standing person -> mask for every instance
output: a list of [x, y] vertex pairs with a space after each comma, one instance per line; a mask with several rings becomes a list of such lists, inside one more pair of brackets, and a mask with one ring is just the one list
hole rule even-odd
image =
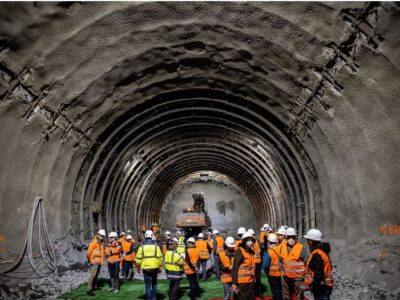
[[200, 270], [199, 275], [199, 279], [202, 278], [205, 282], [207, 279], [207, 262], [209, 258], [211, 250], [212, 250], [209, 245], [204, 239], [204, 237], [203, 233], [199, 233], [198, 238], [196, 242], [196, 247], [199, 251], [199, 256], [200, 254], [199, 260], [199, 264]]
[[143, 269], [143, 272], [146, 289], [146, 300], [157, 300], [157, 279], [158, 273], [160, 273], [162, 269], [162, 265], [163, 257], [162, 252], [159, 246], [155, 244], [153, 232], [150, 230], [145, 231], [145, 242], [138, 249], [136, 256], [136, 263], [138, 270]]
[[243, 235], [246, 231], [247, 230], [243, 227], [239, 227], [241, 228], [238, 228], [237, 235], [238, 236], [236, 240], [235, 241], [235, 252], [238, 249], [239, 245], [242, 241], [242, 237]]
[[254, 243], [253, 248], [254, 252], [255, 268], [255, 280], [254, 284], [256, 299], [261, 298], [261, 250], [259, 242], [255, 237], [255, 233], [253, 229], [248, 229], [248, 231], [254, 238]]
[[123, 279], [125, 280], [129, 279], [128, 280], [132, 279], [134, 275], [134, 271], [133, 266], [135, 259], [135, 247], [134, 249], [135, 242], [132, 236], [131, 235], [127, 235], [126, 239], [127, 240], [122, 242], [123, 262], [122, 267]]
[[188, 280], [190, 287], [190, 300], [196, 300], [197, 297], [200, 297], [200, 293], [201, 293], [199, 284], [197, 278], [198, 274], [198, 270], [197, 265], [200, 255], [199, 250], [195, 246], [195, 241], [193, 237], [188, 239], [187, 244], [188, 247], [186, 252], [184, 264], [184, 270]]
[[115, 293], [119, 293], [119, 277], [121, 257], [122, 250], [120, 245], [117, 240], [118, 236], [116, 232], [112, 232], [108, 234], [109, 242], [105, 251], [105, 255], [107, 256], [108, 264], [109, 276], [110, 274], [111, 287], [106, 291], [111, 291]]
[[220, 279], [221, 275], [220, 267], [219, 252], [221, 252], [224, 248], [224, 241], [223, 237], [219, 235], [219, 230], [215, 229], [212, 233], [213, 233], [213, 255], [214, 271], [217, 279]]
[[235, 253], [235, 241], [233, 237], [228, 237], [225, 241], [224, 250], [219, 253], [222, 274], [221, 277], [221, 281], [223, 285], [224, 291], [224, 300], [230, 300], [232, 281], [232, 275], [233, 261]]
[[172, 236], [170, 231], [166, 231], [165, 234], [165, 241], [163, 247], [163, 254], [165, 255], [167, 251], [170, 247], [170, 245], [172, 241]]
[[307, 250], [303, 247], [302, 243], [298, 242], [296, 230], [290, 227], [286, 231], [286, 238], [281, 244], [281, 256], [283, 261], [284, 275], [284, 284], [282, 284], [282, 295], [284, 300], [291, 300], [295, 296], [297, 300], [304, 300], [304, 286], [305, 264], [307, 260]]
[[169, 244], [169, 247], [165, 254], [164, 263], [164, 267], [166, 271], [166, 275], [168, 280], [170, 280], [168, 295], [170, 300], [177, 300], [181, 281], [183, 274], [183, 266], [184, 262], [182, 256], [176, 251], [178, 244], [178, 240], [174, 237]]
[[329, 255], [330, 249], [329, 243], [321, 243], [322, 239], [322, 233], [317, 229], [310, 229], [307, 233], [305, 237], [311, 253], [306, 263], [306, 267], [305, 282], [306, 288], [311, 289], [315, 300], [329, 300], [333, 287], [333, 273], [331, 260]]
[[89, 271], [89, 275], [87, 291], [87, 296], [93, 296], [95, 295], [93, 291], [97, 285], [97, 280], [99, 272], [100, 272], [101, 266], [104, 262], [104, 241], [106, 234], [105, 230], [100, 229], [89, 245], [86, 255], [90, 265]]
[[177, 231], [176, 233], [176, 237], [178, 241], [178, 243], [177, 252], [183, 254], [186, 252], [186, 240], [184, 236], [182, 235], [181, 231]]
[[278, 229], [277, 234], [278, 244], [280, 244], [284, 241], [286, 233], [286, 229], [282, 226]]
[[242, 242], [239, 247], [235, 252], [232, 271], [232, 285], [231, 290], [235, 293], [234, 295], [235, 299], [244, 300], [251, 300], [255, 299], [254, 283], [255, 275], [255, 266], [253, 245], [255, 241], [254, 237], [249, 233], [247, 232], [242, 235]]
[[126, 240], [126, 234], [125, 232], [121, 232], [119, 236], [118, 243], [120, 243], [121, 246], [122, 244], [122, 242]]
[[280, 257], [280, 253], [281, 247], [277, 243], [277, 235], [272, 233], [268, 235], [267, 241], [265, 245], [265, 253], [263, 257], [263, 261], [262, 268], [266, 274], [268, 278], [269, 285], [271, 289], [273, 296], [273, 300], [282, 300], [282, 289], [283, 271], [282, 258]]

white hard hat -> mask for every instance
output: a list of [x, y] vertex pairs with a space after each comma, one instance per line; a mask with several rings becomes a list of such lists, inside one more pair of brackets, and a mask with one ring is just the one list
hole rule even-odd
[[286, 229], [286, 234], [284, 235], [289, 236], [297, 236], [296, 230], [294, 228], [290, 227]]
[[231, 247], [231, 248], [235, 246], [235, 241], [233, 237], [230, 236], [226, 238], [225, 243], [227, 247]]
[[195, 243], [195, 239], [192, 237], [191, 237], [186, 241], [189, 243]]
[[104, 237], [106, 236], [106, 231], [104, 229], [100, 229], [98, 232], [98, 234]]
[[177, 230], [176, 235], [181, 235], [181, 233], [182, 232], [178, 231]]
[[238, 235], [243, 234], [247, 231], [246, 230], [244, 227], [240, 227], [239, 229], [238, 227], [238, 232], [237, 233]]
[[219, 231], [216, 229], [214, 229], [212, 233], [213, 234], [219, 234]]
[[198, 238], [204, 238], [204, 237], [203, 233], [199, 233], [198, 236]]
[[282, 235], [286, 235], [286, 231], [284, 227], [282, 226], [278, 229], [277, 234]]
[[171, 235], [171, 232], [170, 231], [166, 231], [165, 234], [166, 235]]
[[270, 227], [269, 224], [267, 224], [267, 223], [263, 225], [263, 228], [269, 228]]
[[320, 230], [316, 229], [310, 229], [304, 237], [309, 240], [317, 241], [321, 241], [322, 239], [322, 234]]
[[247, 232], [254, 236], [255, 236], [255, 233], [253, 229], [248, 229]]
[[277, 243], [277, 235], [272, 233], [268, 235], [268, 241], [272, 243]]
[[130, 234], [132, 231], [133, 230], [127, 230], [127, 234]]
[[120, 236], [125, 235], [125, 232], [121, 232], [120, 235]]
[[126, 240], [132, 240], [133, 239], [132, 235], [127, 235]]
[[153, 236], [153, 232], [151, 230], [147, 230], [145, 233], [145, 238], [152, 238]]
[[178, 244], [178, 239], [174, 238], [172, 238], [172, 243], [177, 244]]
[[212, 234], [209, 230], [207, 233], [207, 235], [211, 235]]
[[265, 227], [261, 227], [260, 230], [261, 231], [265, 231]]
[[245, 232], [242, 236], [242, 240], [246, 238], [251, 237], [253, 238], [253, 236], [250, 232], [249, 234], [249, 231]]
[[110, 238], [117, 238], [118, 236], [116, 232], [110, 232], [108, 236]]

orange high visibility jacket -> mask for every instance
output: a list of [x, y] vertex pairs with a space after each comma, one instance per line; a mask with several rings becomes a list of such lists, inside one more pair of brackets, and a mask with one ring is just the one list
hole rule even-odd
[[235, 242], [235, 249], [234, 247], [235, 251], [239, 248], [239, 244], [240, 244], [242, 240], [240, 239], [236, 239]]
[[217, 249], [213, 249], [214, 253], [218, 254], [219, 253], [224, 250], [224, 238], [221, 236], [217, 236], [215, 237], [216, 245]]
[[260, 243], [264, 243], [265, 232], [263, 231], [261, 231], [259, 237], [259, 241]]
[[109, 263], [114, 263], [119, 262], [121, 261], [121, 257], [122, 249], [119, 243], [116, 242], [116, 243], [111, 244], [110, 242], [105, 250], [105, 254]]
[[[187, 252], [189, 256], [189, 259], [192, 265], [196, 267], [200, 256], [199, 249], [198, 249], [194, 247], [193, 248], [189, 248], [188, 247]], [[193, 274], [195, 273], [193, 269], [191, 268], [190, 267], [185, 258], [184, 265], [184, 270], [185, 274]]]
[[87, 257], [91, 264], [98, 264], [102, 265], [104, 262], [104, 244], [99, 242], [98, 241], [95, 237], [90, 243], [87, 252]]
[[255, 240], [254, 246], [254, 250], [255, 254], [254, 253], [255, 262], [256, 264], [260, 264], [261, 262], [261, 250], [260, 246], [259, 241]]
[[238, 271], [238, 283], [250, 283], [254, 282], [255, 272], [255, 264], [254, 255], [250, 253], [249, 253], [244, 249], [241, 247], [238, 248], [240, 249], [236, 251], [242, 251], [243, 258], [242, 262], [240, 264]]
[[199, 251], [200, 259], [205, 260], [209, 259], [209, 253], [207, 245], [207, 242], [203, 240], [197, 240], [196, 243], [196, 247]]
[[226, 253], [226, 251], [221, 251], [219, 254], [221, 265], [223, 266], [222, 270], [221, 281], [223, 283], [231, 283], [232, 281], [232, 271], [234, 255], [230, 256], [229, 257]]
[[325, 277], [323, 282], [316, 284], [324, 285], [329, 287], [333, 287], [334, 284], [333, 279], [333, 273], [331, 261], [329, 256], [325, 252], [320, 249], [315, 249], [311, 254], [308, 259], [306, 263], [305, 283], [306, 285], [310, 285], [314, 280], [314, 275], [313, 271], [309, 268], [309, 265], [312, 259], [313, 255], [318, 254], [320, 255], [323, 261], [324, 265], [324, 273]]
[[305, 267], [304, 263], [300, 258], [301, 253], [303, 246], [302, 244], [298, 242], [294, 245], [288, 254], [287, 242], [285, 239], [281, 244], [281, 256], [283, 260], [284, 276], [291, 278], [303, 278], [305, 273]]
[[125, 237], [120, 237], [117, 242], [121, 245], [122, 245], [122, 242], [127, 240], [126, 239]]
[[129, 262], [133, 262], [135, 259], [136, 255], [134, 251], [131, 254], [127, 255], [127, 253], [131, 250], [131, 246], [135, 245], [134, 244], [134, 242], [123, 241], [122, 244], [122, 250], [125, 255], [124, 259], [122, 260]]
[[280, 252], [281, 252], [281, 245], [277, 245], [268, 249], [268, 253], [270, 258], [270, 263], [269, 274], [270, 276], [279, 277], [283, 275], [283, 267], [282, 260]]

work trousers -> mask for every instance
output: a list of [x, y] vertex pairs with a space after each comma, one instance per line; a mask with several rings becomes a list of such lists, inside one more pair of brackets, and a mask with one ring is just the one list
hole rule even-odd
[[290, 296], [295, 295], [295, 300], [303, 300], [304, 298], [304, 289], [301, 287], [304, 285], [303, 280], [296, 280], [291, 278], [285, 277], [283, 282], [282, 285], [282, 294], [283, 300], [290, 300], [293, 298]]
[[207, 259], [199, 259], [198, 266], [199, 270], [198, 279], [207, 280]]
[[108, 263], [108, 267], [110, 278], [117, 279], [119, 279], [119, 268], [120, 270], [119, 264], [121, 263], [117, 262], [115, 263]]
[[173, 279], [175, 280], [170, 280], [169, 288], [168, 292], [169, 300], [178, 300], [178, 298], [180, 286], [181, 279]]
[[124, 280], [128, 279], [132, 279], [134, 275], [133, 262], [134, 261], [123, 261], [123, 265], [122, 270]]
[[214, 271], [217, 279], [220, 279], [221, 277], [220, 260], [220, 258], [218, 254], [213, 254], [213, 257]]
[[230, 298], [231, 293], [231, 289], [232, 283], [223, 283], [224, 293], [224, 300], [229, 300]]
[[201, 295], [200, 287], [197, 278], [197, 274], [195, 273], [191, 274], [187, 274], [187, 279], [189, 283], [190, 289], [190, 299], [192, 300], [196, 300], [196, 297], [200, 297]]
[[239, 291], [238, 294], [234, 293], [234, 300], [253, 300], [256, 298], [254, 288], [254, 284], [252, 283], [243, 284], [245, 283], [239, 283], [237, 286]]
[[92, 265], [89, 269], [89, 275], [87, 291], [93, 291], [96, 286], [97, 288], [97, 282], [99, 271], [100, 273], [101, 265], [100, 264], [96, 265]]
[[143, 270], [144, 279], [145, 283], [146, 291], [146, 300], [156, 300], [157, 298], [157, 282], [158, 270]]
[[312, 292], [315, 300], [330, 300], [330, 296], [332, 292], [332, 288], [323, 286], [317, 286], [312, 289]]
[[256, 263], [255, 266], [255, 283], [254, 281], [255, 293], [256, 297], [261, 297], [261, 263]]
[[282, 278], [279, 276], [269, 276], [268, 274], [268, 279], [269, 285], [271, 289], [273, 296], [273, 300], [282, 300]]

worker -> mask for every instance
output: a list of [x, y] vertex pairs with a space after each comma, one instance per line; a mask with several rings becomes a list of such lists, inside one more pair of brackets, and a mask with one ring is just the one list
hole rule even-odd
[[282, 295], [284, 300], [291, 300], [293, 296], [298, 300], [304, 299], [304, 286], [305, 264], [307, 260], [308, 255], [307, 250], [297, 239], [297, 234], [295, 229], [289, 226], [286, 231], [285, 240], [281, 244], [281, 256], [283, 261], [284, 277], [285, 282], [282, 286]]
[[90, 265], [89, 270], [89, 275], [87, 291], [87, 296], [94, 296], [94, 290], [97, 286], [97, 282], [99, 271], [100, 273], [101, 266], [104, 262], [104, 241], [106, 234], [105, 229], [100, 229], [93, 239], [90, 243], [86, 253], [89, 264]]
[[122, 244], [122, 242], [126, 240], [126, 234], [125, 232], [121, 232], [119, 236], [118, 242], [121, 246]]
[[116, 232], [110, 232], [108, 236], [109, 242], [105, 251], [105, 255], [107, 256], [109, 275], [110, 275], [111, 287], [107, 291], [111, 291], [115, 293], [119, 293], [119, 280], [120, 264], [122, 256], [122, 250], [121, 246], [117, 240], [118, 236]]
[[249, 232], [245, 232], [242, 237], [242, 241], [239, 246], [239, 247], [235, 252], [232, 270], [232, 286], [231, 288], [234, 293], [235, 299], [244, 300], [255, 299], [254, 283], [255, 277], [255, 267], [254, 252], [253, 247], [255, 240], [253, 236]]
[[163, 255], [165, 255], [167, 251], [170, 247], [170, 245], [172, 241], [172, 236], [170, 231], [166, 231], [165, 234], [165, 241], [163, 247]]
[[329, 255], [330, 249], [329, 243], [322, 243], [322, 234], [320, 230], [316, 229], [310, 229], [307, 233], [305, 237], [311, 253], [306, 263], [306, 268], [305, 281], [306, 289], [310, 289], [313, 294], [315, 300], [329, 300], [332, 292], [334, 282], [333, 281], [332, 263]]
[[209, 258], [210, 254], [212, 250], [209, 245], [204, 239], [204, 234], [199, 232], [198, 236], [198, 240], [196, 242], [196, 247], [199, 251], [199, 279], [202, 278], [202, 280], [206, 281], [207, 279], [207, 262]]
[[247, 231], [246, 230], [244, 227], [240, 227], [239, 229], [238, 227], [237, 235], [237, 239], [235, 241], [235, 252], [238, 248], [240, 243], [241, 243], [243, 234]]
[[191, 236], [187, 241], [187, 248], [184, 263], [184, 269], [190, 288], [190, 300], [196, 300], [197, 297], [201, 297], [200, 293], [201, 293], [199, 284], [197, 279], [199, 271], [197, 265], [200, 255], [199, 249], [195, 248], [195, 239]]
[[224, 239], [223, 237], [219, 235], [219, 231], [216, 229], [214, 229], [212, 233], [213, 235], [213, 251], [212, 249], [213, 255], [214, 271], [217, 279], [220, 279], [221, 275], [220, 269], [219, 252], [221, 252], [224, 248]]
[[178, 241], [178, 245], [177, 250], [178, 253], [184, 254], [186, 250], [186, 240], [184, 236], [183, 236], [181, 231], [177, 231], [176, 233], [176, 237]]
[[262, 243], [264, 242], [265, 231], [267, 226], [269, 226], [268, 224], [264, 224], [262, 228], [261, 226], [259, 237], [259, 242]]
[[255, 279], [254, 284], [256, 299], [261, 297], [261, 249], [259, 241], [256, 239], [255, 232], [253, 229], [248, 229], [248, 233], [249, 233], [253, 236], [255, 241], [254, 240], [253, 248], [254, 252], [255, 268]]
[[164, 263], [164, 267], [166, 271], [166, 275], [168, 280], [170, 280], [168, 295], [170, 300], [177, 300], [178, 298], [180, 283], [183, 276], [183, 267], [184, 261], [180, 254], [176, 251], [178, 244], [178, 240], [175, 238], [171, 239], [169, 244], [168, 249], [165, 254]]
[[286, 232], [286, 230], [282, 225], [278, 230], [277, 232], [278, 244], [281, 244], [285, 238]]
[[210, 257], [210, 258], [212, 269], [214, 269], [214, 261], [213, 250], [212, 252], [213, 248], [213, 244], [214, 240], [213, 242], [212, 232], [213, 231], [209, 230], [207, 232], [207, 243], [209, 246], [211, 250]]
[[219, 253], [221, 268], [222, 273], [221, 277], [221, 281], [223, 285], [224, 293], [224, 300], [230, 300], [232, 281], [232, 274], [233, 262], [235, 251], [235, 241], [233, 237], [230, 236], [226, 238], [224, 246], [224, 250]]
[[123, 262], [122, 267], [123, 279], [126, 280], [130, 280], [134, 277], [134, 272], [133, 265], [136, 257], [134, 245], [135, 245], [135, 241], [131, 235], [127, 235], [126, 237], [126, 241], [122, 241]]
[[282, 300], [282, 290], [283, 270], [282, 259], [280, 255], [280, 251], [281, 247], [278, 244], [277, 235], [271, 232], [268, 236], [264, 254], [263, 259], [262, 269], [263, 269], [268, 278], [269, 285], [271, 289], [273, 296], [273, 300]]
[[155, 244], [153, 232], [150, 230], [145, 231], [145, 242], [138, 249], [136, 256], [136, 265], [139, 273], [142, 268], [143, 272], [146, 289], [146, 300], [152, 300], [156, 299], [157, 295], [157, 279], [158, 273], [162, 272], [162, 267], [163, 257], [162, 252], [159, 246]]

